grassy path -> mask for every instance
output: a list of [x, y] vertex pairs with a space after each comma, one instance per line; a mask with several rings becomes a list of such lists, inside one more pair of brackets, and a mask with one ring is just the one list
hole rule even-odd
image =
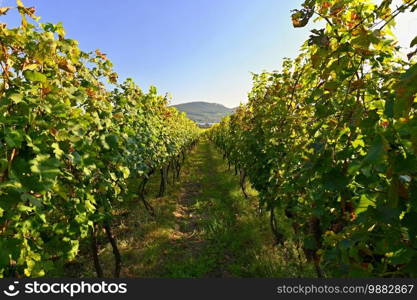
[[[115, 219], [114, 230], [118, 240], [123, 260], [122, 277], [279, 277], [297, 276], [299, 266], [290, 250], [273, 246], [273, 240], [266, 217], [258, 217], [256, 208], [257, 202], [255, 191], [249, 189], [249, 199], [244, 198], [239, 187], [239, 178], [230, 171], [217, 150], [206, 141], [202, 141], [189, 155], [181, 173], [181, 182], [170, 185], [166, 198], [152, 198], [157, 192], [160, 177], [154, 176], [150, 183], [148, 199], [156, 211], [156, 218], [150, 217], [144, 210], [142, 204], [130, 200], [115, 212], [121, 216]], [[100, 252], [100, 260], [109, 277], [113, 268], [113, 258], [110, 246], [106, 244], [103, 236], [103, 246]], [[88, 256], [78, 261], [83, 276], [95, 276]]]

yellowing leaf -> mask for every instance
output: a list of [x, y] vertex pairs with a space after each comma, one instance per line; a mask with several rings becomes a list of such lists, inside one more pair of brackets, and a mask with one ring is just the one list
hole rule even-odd
[[21, 0], [16, 0], [16, 1], [18, 8], [24, 8], [25, 7], [22, 2]]
[[352, 145], [355, 149], [359, 147], [359, 146], [364, 147], [365, 147], [365, 144], [363, 140], [361, 139], [356, 139], [356, 140], [352, 142]]
[[76, 68], [67, 60], [64, 59], [60, 61], [58, 65], [61, 69], [66, 71], [70, 73], [74, 73], [76, 72]]
[[5, 15], [8, 11], [9, 10], [13, 7], [1, 7], [0, 10], [0, 15]]
[[60, 148], [58, 143], [52, 143], [52, 148], [54, 149], [53, 151], [55, 155], [59, 160], [61, 157], [64, 153]]
[[27, 64], [29, 65], [25, 65], [22, 70], [24, 71], [27, 70], [32, 70], [32, 71], [37, 69], [38, 68], [38, 64]]

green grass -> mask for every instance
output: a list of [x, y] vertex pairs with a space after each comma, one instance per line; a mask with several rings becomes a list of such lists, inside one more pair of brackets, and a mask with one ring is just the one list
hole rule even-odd
[[[183, 167], [180, 183], [170, 184], [165, 198], [155, 198], [159, 185], [159, 175], [152, 176], [149, 186], [148, 200], [154, 206], [157, 217], [153, 218], [147, 214], [142, 204], [132, 199], [128, 200], [115, 210], [116, 217], [113, 226], [117, 237], [123, 260], [122, 277], [281, 277], [314, 276], [310, 266], [301, 268], [300, 265], [306, 265], [305, 261], [300, 262], [294, 244], [290, 241], [283, 247], [274, 246], [274, 240], [270, 230], [267, 216], [258, 216], [256, 191], [249, 188], [249, 199], [244, 198], [239, 186], [239, 178], [229, 171], [219, 152], [206, 141], [202, 141], [189, 155]], [[78, 261], [66, 266], [65, 276], [88, 277], [95, 275], [87, 245], [83, 245]], [[111, 248], [102, 233], [99, 240], [101, 245], [100, 258], [105, 274], [110, 277], [113, 269], [113, 258]]]

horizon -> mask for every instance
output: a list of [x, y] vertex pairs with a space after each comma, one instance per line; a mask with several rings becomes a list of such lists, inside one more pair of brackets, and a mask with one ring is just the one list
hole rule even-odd
[[[221, 104], [229, 108], [236, 107], [247, 101], [247, 94], [252, 87], [252, 73], [279, 70], [285, 57], [296, 58], [302, 44], [308, 37], [312, 28], [316, 28], [319, 24], [313, 23], [304, 28], [293, 28], [291, 20], [291, 10], [299, 7], [303, 0], [281, 3], [273, 0], [251, 1], [240, 1], [236, 0], [218, 1], [199, 0], [191, 3], [185, 0], [178, 0], [173, 3], [167, 0], [161, 0], [149, 2], [128, 0], [118, 4], [115, 10], [111, 1], [101, 1], [99, 6], [93, 1], [76, 0], [69, 2], [56, 1], [46, 2], [27, 0], [23, 4], [36, 7], [36, 15], [41, 17], [40, 22], [62, 22], [68, 37], [79, 41], [80, 48], [87, 52], [99, 49], [112, 61], [115, 70], [119, 75], [119, 82], [131, 77], [144, 90], [148, 90], [151, 85], [155, 86], [160, 94], [171, 94], [170, 104], [175, 105], [193, 102], [204, 102]], [[417, 18], [410, 13], [402, 15], [395, 32], [401, 45], [406, 51], [413, 37], [417, 35]], [[14, 10], [1, 17], [3, 22], [10, 25], [17, 25], [18, 15]], [[0, 0], [1, 6], [14, 6], [14, 0]], [[105, 22], [107, 17], [113, 22]], [[172, 15], [174, 9], [178, 14]], [[395, 4], [402, 0], [394, 0]]]
[[171, 102], [169, 106], [174, 106], [190, 104], [194, 103], [198, 103], [213, 104], [220, 105], [225, 107], [229, 109], [234, 109], [238, 106], [234, 107], [230, 107], [225, 105], [221, 103], [212, 102], [208, 101], [203, 101], [197, 100], [199, 101], [192, 101], [181, 103], [175, 104], [171, 104]]

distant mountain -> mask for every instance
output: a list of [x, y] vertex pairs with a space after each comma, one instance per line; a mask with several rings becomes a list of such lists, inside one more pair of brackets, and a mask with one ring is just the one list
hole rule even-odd
[[229, 115], [233, 113], [235, 109], [228, 108], [223, 105], [215, 103], [201, 102], [192, 102], [188, 103], [180, 104], [172, 106], [175, 107], [180, 111], [186, 113], [187, 117], [194, 121], [198, 123], [215, 123], [220, 122], [223, 117]]

